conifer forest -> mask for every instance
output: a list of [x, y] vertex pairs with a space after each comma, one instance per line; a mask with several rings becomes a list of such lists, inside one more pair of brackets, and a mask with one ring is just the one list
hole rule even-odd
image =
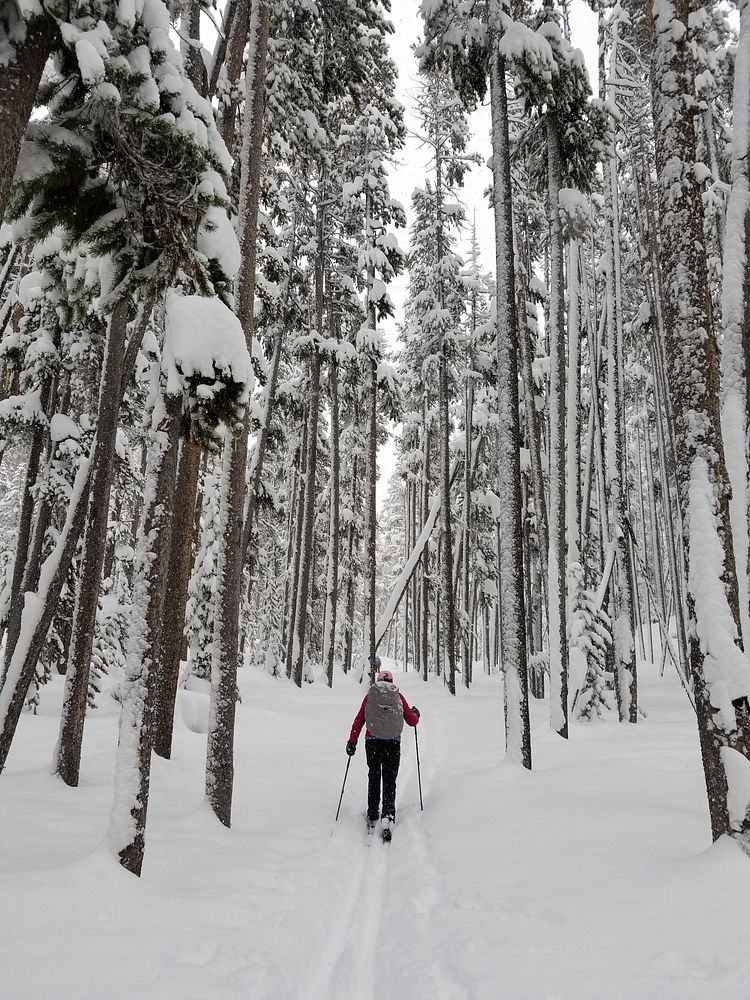
[[[10, 1000], [743, 1000], [750, 997], [750, 110], [750, 0], [0, 0], [0, 998]], [[388, 767], [376, 764], [380, 744], [396, 755], [397, 803], [388, 805]], [[397, 714], [400, 742], [380, 727], [376, 707]]]

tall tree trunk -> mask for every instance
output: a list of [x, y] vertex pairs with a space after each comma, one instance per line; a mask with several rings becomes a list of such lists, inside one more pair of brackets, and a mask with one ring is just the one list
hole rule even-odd
[[568, 738], [568, 662], [566, 584], [565, 573], [566, 568], [565, 427], [565, 362], [563, 244], [559, 206], [559, 192], [561, 181], [560, 126], [554, 112], [547, 112], [549, 229], [550, 233], [549, 359], [549, 591], [550, 716], [552, 728], [563, 738]]
[[[607, 464], [613, 520], [612, 537], [616, 540], [618, 560], [617, 588], [612, 600], [615, 665], [615, 686], [620, 720], [636, 723], [638, 719], [634, 597], [632, 586], [633, 575], [627, 531], [628, 517], [627, 475], [624, 433], [625, 421], [624, 406], [623, 337], [620, 245], [620, 228], [617, 175], [617, 156], [613, 137], [605, 167], [605, 202], [607, 213], [608, 261], [607, 272], [607, 359], [608, 377]], [[614, 27], [609, 76], [616, 76], [618, 36], [616, 23]], [[616, 96], [613, 83], [609, 90], [611, 100]]]
[[750, 671], [741, 645], [739, 605], [719, 414], [719, 378], [717, 348], [712, 324], [704, 242], [702, 196], [693, 171], [696, 156], [693, 118], [695, 71], [688, 28], [690, 12], [689, 0], [663, 0], [652, 26], [655, 41], [651, 69], [654, 134], [660, 214], [664, 308], [671, 395], [675, 423], [678, 483], [683, 506], [685, 549], [688, 574], [689, 653], [713, 838], [729, 833], [747, 836], [747, 832], [733, 828], [727, 803], [728, 785], [722, 755], [733, 748], [748, 756], [748, 696], [750, 692]]
[[299, 547], [299, 579], [296, 601], [296, 613], [292, 638], [292, 678], [297, 686], [301, 687], [303, 681], [308, 602], [312, 569], [315, 513], [318, 433], [320, 404], [321, 353], [315, 346], [310, 361], [307, 440], [307, 448], [302, 499], [302, 529], [297, 543]]
[[528, 312], [526, 300], [527, 291], [525, 287], [520, 297], [522, 306], [518, 334], [527, 432], [530, 457], [536, 527], [543, 578], [548, 579], [548, 520], [545, 487], [542, 465], [541, 422], [536, 408]]
[[[234, 769], [234, 730], [239, 652], [239, 622], [242, 594], [242, 533], [245, 499], [245, 481], [249, 432], [249, 415], [247, 411], [244, 417], [231, 431], [225, 446], [228, 450], [228, 460], [225, 464], [223, 484], [222, 544], [214, 634], [214, 644], [206, 774], [206, 793], [211, 807], [222, 824], [230, 826]], [[249, 28], [249, 46], [246, 73], [247, 88], [240, 170], [240, 201], [237, 227], [242, 259], [236, 282], [236, 312], [242, 325], [248, 350], [252, 356], [257, 248], [257, 228], [260, 191], [265, 84], [270, 8], [266, 0], [252, 0]]]
[[[36, 425], [32, 430], [20, 507], [11, 589], [10, 604], [7, 622], [3, 674], [4, 679], [18, 639], [24, 602], [25, 589], [23, 585], [31, 555], [30, 550], [32, 539], [32, 524], [34, 509], [34, 488], [37, 482], [46, 433], [46, 428]], [[40, 546], [43, 539], [38, 539]]]
[[[418, 651], [421, 658], [421, 668], [423, 679], [427, 682], [429, 667], [429, 603], [430, 591], [429, 568], [429, 549], [425, 548], [421, 561], [420, 581], [421, 585], [419, 600], [420, 612], [418, 641]], [[420, 498], [420, 530], [424, 531], [430, 509], [429, 490], [430, 485], [431, 445], [431, 438], [429, 424], [429, 405], [428, 394], [425, 389], [423, 404], [423, 469]]]
[[644, 392], [643, 403], [643, 414], [644, 447], [647, 482], [647, 493], [649, 504], [650, 534], [650, 544], [652, 552], [654, 571], [654, 582], [657, 607], [662, 617], [666, 617], [666, 604], [664, 594], [664, 572], [656, 503], [652, 448], [651, 444], [649, 414], [646, 395]]
[[531, 769], [531, 737], [529, 724], [522, 539], [522, 516], [517, 359], [517, 331], [515, 308], [513, 231], [509, 130], [504, 58], [497, 52], [497, 41], [502, 35], [503, 3], [499, 0], [490, 0], [489, 11], [492, 144], [493, 197], [496, 253], [496, 274], [498, 387], [498, 441], [500, 460], [497, 484], [501, 517], [498, 526], [502, 534], [500, 560], [502, 616], [502, 650], [505, 679], [506, 731], [506, 749], [510, 759]]
[[143, 522], [136, 549], [136, 563], [133, 601], [127, 647], [126, 676], [120, 717], [113, 806], [110, 819], [109, 840], [122, 866], [140, 877], [144, 854], [152, 749], [152, 720], [163, 618], [165, 591], [171, 541], [181, 397], [164, 397], [159, 395], [153, 417], [146, 478]]
[[726, 214], [726, 242], [724, 256], [722, 295], [723, 341], [721, 355], [722, 377], [722, 433], [731, 488], [730, 512], [738, 583], [742, 632], [745, 645], [750, 641], [750, 599], [748, 581], [748, 519], [750, 512], [748, 437], [748, 409], [750, 385], [745, 361], [750, 353], [750, 258], [748, 251], [750, 236], [750, 181], [748, 159], [750, 152], [750, 8], [746, 2], [740, 2], [740, 34], [734, 68], [732, 161], [731, 187]]
[[307, 454], [309, 419], [307, 408], [303, 415], [303, 430], [299, 450], [295, 484], [296, 486], [293, 514], [294, 518], [294, 530], [289, 534], [291, 573], [289, 577], [286, 651], [285, 658], [287, 677], [291, 678], [293, 666], [293, 655], [299, 585], [299, 576], [301, 557], [301, 541], [303, 528]]
[[[366, 361], [369, 377], [367, 400], [367, 488], [365, 520], [366, 556], [364, 617], [365, 632], [364, 651], [370, 680], [374, 681], [376, 670], [375, 664], [376, 646], [376, 575], [377, 571], [376, 550], [377, 517], [376, 508], [377, 469], [377, 362], [374, 356], [368, 356]], [[369, 321], [374, 323], [374, 308], [370, 312]]]
[[166, 581], [166, 595], [164, 603], [153, 721], [153, 748], [156, 754], [166, 759], [171, 757], [175, 704], [183, 646], [187, 600], [193, 557], [194, 515], [198, 491], [202, 450], [199, 443], [191, 437], [189, 423], [185, 421], [182, 428], [183, 434], [177, 466], [172, 534]]
[[[187, 38], [181, 37], [181, 45], [187, 75], [194, 86], [199, 95], [206, 96], [208, 92], [208, 81], [206, 67], [203, 58], [200, 34], [200, 21], [201, 5], [200, 0], [189, 0], [188, 7], [181, 19], [181, 27], [187, 30]], [[231, 146], [226, 147], [231, 151]]]
[[463, 683], [468, 688], [472, 679], [472, 659], [471, 652], [473, 628], [473, 606], [470, 596], [471, 535], [472, 447], [474, 390], [473, 378], [474, 352], [474, 340], [476, 329], [476, 295], [472, 304], [470, 349], [468, 356], [464, 427], [465, 442], [464, 449], [464, 482], [462, 592], [464, 625], [464, 635], [462, 651]]
[[124, 299], [115, 308], [109, 324], [98, 406], [96, 448], [92, 458], [90, 496], [82, 546], [59, 735], [56, 756], [56, 771], [65, 783], [74, 787], [78, 782], [91, 657], [104, 559], [106, 550], [109, 507], [120, 401], [117, 394], [123, 378], [122, 364], [127, 325], [128, 299]]
[[[350, 518], [347, 535], [347, 589], [346, 610], [344, 626], [345, 634], [344, 673], [348, 672], [352, 669], [353, 653], [353, 624], [355, 587], [354, 586], [354, 559], [356, 538], [355, 523], [354, 518]], [[357, 511], [359, 504], [358, 494], [359, 472], [359, 457], [355, 453], [352, 466], [352, 484], [350, 510]], [[358, 420], [358, 408], [355, 402], [354, 422], [356, 427]]]
[[316, 217], [315, 286], [315, 326], [317, 338], [309, 364], [309, 384], [307, 446], [304, 480], [302, 529], [297, 541], [299, 548], [299, 579], [296, 603], [296, 614], [292, 636], [292, 678], [299, 688], [303, 684], [308, 604], [313, 559], [316, 498], [316, 483], [320, 402], [321, 358], [319, 344], [323, 336], [325, 292], [326, 182], [326, 168], [321, 168], [318, 189], [318, 201]]
[[580, 357], [580, 282], [579, 278], [580, 244], [574, 239], [569, 243], [568, 262], [568, 358], [566, 420], [566, 533], [568, 565], [581, 561], [581, 483], [580, 468], [581, 464]]
[[368, 377], [367, 400], [367, 448], [366, 469], [367, 489], [365, 519], [366, 566], [365, 579], [364, 623], [365, 627], [363, 650], [371, 682], [375, 680], [376, 630], [376, 543], [377, 521], [376, 497], [377, 485], [377, 433], [378, 395], [377, 360], [377, 327], [376, 308], [372, 293], [375, 276], [375, 269], [373, 261], [374, 247], [374, 231], [372, 215], [372, 196], [369, 186], [366, 193], [365, 220], [365, 241], [367, 257], [367, 278], [365, 312], [367, 325], [365, 340], [365, 361]]
[[331, 362], [329, 379], [331, 408], [331, 492], [327, 578], [324, 647], [324, 656], [328, 686], [332, 688], [334, 669], [339, 581], [340, 490], [339, 424], [338, 359], [334, 356]]
[[455, 604], [453, 581], [452, 513], [450, 499], [450, 431], [449, 398], [446, 351], [444, 343], [439, 358], [440, 459], [440, 488], [442, 525], [441, 586], [441, 611], [443, 616], [442, 645], [445, 653], [448, 688], [451, 694], [456, 695], [456, 637]]
[[241, 77], [251, 15], [251, 8], [257, 5], [258, 0], [230, 0], [232, 8], [225, 48], [223, 64], [218, 70], [215, 66], [212, 72], [212, 81], [216, 80], [215, 87], [220, 93], [220, 100], [217, 118], [217, 127], [230, 153], [234, 150], [237, 113], [239, 102], [238, 85]]

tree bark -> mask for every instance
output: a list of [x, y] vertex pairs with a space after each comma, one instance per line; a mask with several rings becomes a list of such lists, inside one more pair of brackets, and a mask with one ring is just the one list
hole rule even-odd
[[198, 490], [202, 449], [199, 443], [190, 436], [190, 429], [184, 429], [177, 467], [173, 521], [168, 565], [155, 698], [153, 725], [153, 748], [156, 754], [166, 759], [171, 757], [175, 705], [185, 628], [185, 618], [191, 570], [193, 562], [193, 537], [194, 515]]
[[315, 513], [317, 461], [317, 445], [320, 404], [321, 355], [316, 346], [310, 359], [308, 424], [307, 431], [307, 448], [302, 499], [302, 518], [301, 533], [298, 539], [299, 553], [299, 579], [296, 601], [296, 613], [292, 635], [292, 678], [297, 686], [301, 688], [304, 672], [305, 640], [312, 565]]
[[[234, 728], [239, 652], [239, 622], [242, 594], [242, 537], [249, 428], [249, 415], [247, 411], [242, 420], [232, 429], [225, 443], [227, 461], [225, 465], [223, 484], [222, 545], [215, 630], [206, 773], [206, 794], [216, 817], [226, 826], [230, 826], [234, 769]], [[236, 284], [236, 313], [242, 325], [248, 350], [252, 357], [257, 249], [257, 228], [260, 191], [266, 64], [270, 11], [270, 5], [264, 0], [252, 0], [249, 28], [249, 50], [246, 74], [247, 87], [240, 169], [240, 201], [237, 228], [242, 257]]]
[[23, 584], [26, 577], [26, 568], [31, 557], [30, 548], [34, 507], [34, 495], [33, 491], [38, 479], [40, 463], [46, 435], [46, 428], [36, 425], [32, 430], [18, 522], [16, 547], [11, 588], [11, 597], [6, 629], [6, 639], [3, 672], [4, 679], [18, 639], [25, 592]]
[[22, 141], [30, 118], [43, 70], [57, 37], [57, 25], [53, 18], [45, 14], [33, 18], [24, 26], [19, 17], [16, 3], [4, 3], [4, 19], [10, 29], [23, 35], [23, 40], [15, 44], [15, 57], [0, 69], [0, 165], [0, 219], [5, 214]]
[[490, 0], [489, 13], [492, 140], [493, 201], [496, 249], [497, 341], [498, 376], [498, 441], [499, 449], [498, 492], [501, 515], [499, 526], [503, 534], [500, 559], [502, 616], [502, 650], [505, 672], [505, 697], [507, 709], [506, 749], [510, 759], [531, 769], [531, 737], [529, 724], [522, 543], [522, 520], [517, 359], [517, 329], [515, 312], [514, 263], [509, 129], [504, 59], [498, 54], [496, 42], [502, 35], [502, 0]]
[[145, 486], [144, 518], [137, 545], [135, 582], [127, 651], [126, 676], [120, 717], [113, 806], [110, 821], [109, 838], [122, 866], [139, 877], [143, 864], [151, 766], [153, 710], [163, 618], [166, 579], [171, 541], [181, 397], [160, 397], [153, 419]]
[[[617, 542], [618, 565], [617, 586], [612, 603], [614, 613], [615, 685], [620, 721], [637, 722], [637, 686], [634, 603], [632, 581], [632, 566], [627, 535], [628, 503], [624, 429], [625, 425], [624, 402], [623, 341], [619, 210], [617, 176], [617, 155], [613, 138], [605, 168], [605, 199], [609, 256], [607, 272], [607, 360], [608, 378], [607, 463], [613, 522], [612, 536]], [[610, 76], [615, 78], [617, 62], [617, 27], [615, 23], [610, 64]], [[614, 86], [610, 85], [610, 99], [615, 97]]]
[[[688, 26], [690, 11], [688, 0], [663, 0], [652, 26], [654, 41], [651, 75], [661, 239], [665, 329], [676, 442], [678, 484], [683, 508], [687, 581], [689, 662], [695, 690], [697, 717], [713, 837], [727, 833], [747, 837], [747, 831], [732, 829], [727, 801], [728, 788], [721, 750], [732, 747], [748, 757], [748, 696], [750, 692], [750, 670], [741, 647], [739, 606], [719, 412], [719, 378], [717, 348], [712, 323], [704, 241], [702, 195], [693, 171], [696, 155], [692, 116], [695, 72]], [[724, 565], [717, 573], [717, 560]]]
[[331, 361], [329, 378], [331, 410], [331, 497], [327, 578], [324, 653], [328, 687], [333, 685], [339, 581], [340, 490], [339, 421], [338, 361], [335, 356]]
[[216, 75], [216, 83], [212, 86], [222, 90], [217, 118], [218, 129], [230, 154], [234, 147], [237, 111], [239, 103], [239, 97], [236, 92], [242, 71], [245, 48], [246, 47], [252, 6], [258, 0], [230, 0], [231, 12], [222, 67]]
[[124, 298], [115, 308], [110, 320], [103, 366], [97, 417], [96, 449], [92, 457], [90, 496], [84, 531], [62, 710], [59, 738], [56, 756], [56, 771], [66, 784], [77, 787], [78, 781], [92, 649], [102, 572], [106, 550], [109, 507], [120, 401], [118, 392], [123, 380], [122, 366], [126, 335], [129, 300]]
[[550, 236], [549, 356], [549, 587], [550, 714], [552, 727], [562, 738], [568, 738], [568, 664], [566, 574], [565, 419], [565, 362], [563, 244], [559, 206], [559, 192], [561, 181], [560, 125], [554, 113], [548, 110], [546, 124], [548, 155], [548, 205]]

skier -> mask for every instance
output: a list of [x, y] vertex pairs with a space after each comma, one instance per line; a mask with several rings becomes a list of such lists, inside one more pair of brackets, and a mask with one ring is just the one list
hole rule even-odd
[[[378, 819], [381, 795], [381, 778], [382, 782], [382, 834], [384, 840], [390, 840], [392, 827], [395, 821], [396, 780], [400, 762], [400, 739], [404, 722], [415, 728], [421, 715], [416, 707], [410, 707], [394, 682], [390, 670], [380, 670], [363, 701], [352, 726], [346, 751], [349, 756], [355, 754], [360, 733], [366, 722], [365, 747], [369, 773], [367, 823], [371, 831]], [[376, 657], [375, 666], [380, 667], [380, 659]]]

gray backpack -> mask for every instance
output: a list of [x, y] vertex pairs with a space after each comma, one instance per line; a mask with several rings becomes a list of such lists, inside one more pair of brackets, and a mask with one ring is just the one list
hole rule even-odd
[[381, 739], [399, 739], [403, 728], [403, 706], [397, 685], [389, 682], [382, 681], [372, 684], [369, 691], [366, 704], [365, 715], [367, 730], [372, 736]]

